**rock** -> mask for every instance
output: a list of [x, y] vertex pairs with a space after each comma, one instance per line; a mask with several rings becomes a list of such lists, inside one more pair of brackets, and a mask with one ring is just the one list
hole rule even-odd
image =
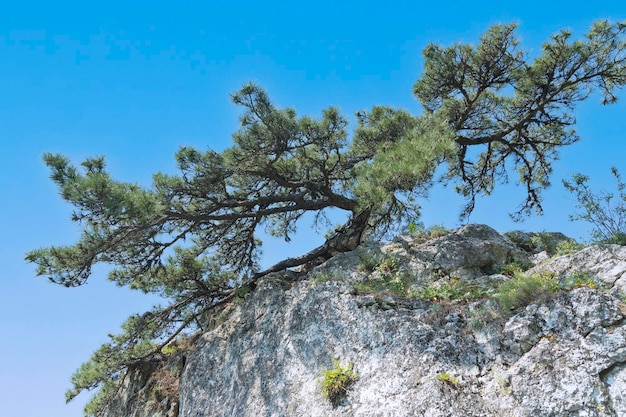
[[[432, 302], [386, 291], [363, 292], [358, 285], [374, 276], [403, 274], [415, 290], [439, 281], [463, 280], [487, 287], [510, 278], [492, 272], [495, 266], [514, 261], [528, 262], [530, 253], [487, 226], [468, 225], [447, 235], [426, 242], [405, 235], [387, 244], [369, 242], [353, 251], [338, 255], [304, 275], [287, 271], [273, 274], [259, 281], [254, 293], [226, 308], [229, 313], [196, 340], [186, 358], [179, 385], [181, 417], [227, 416], [368, 416], [428, 416], [432, 417], [513, 416], [601, 416], [618, 417], [626, 414], [626, 305], [618, 298], [618, 290], [585, 287], [559, 291], [540, 304], [529, 304], [510, 314], [499, 312], [492, 300]], [[550, 271], [558, 276], [581, 270], [596, 275], [610, 287], [622, 288], [625, 254], [623, 247], [604, 245], [548, 260], [529, 272]], [[358, 379], [334, 405], [321, 394], [322, 371], [333, 368], [336, 359], [344, 368], [352, 364]], [[132, 414], [138, 409], [145, 410], [145, 396], [133, 402], [129, 394], [146, 390], [148, 375], [132, 374], [123, 396], [127, 408], [117, 408], [108, 415], [141, 416], [162, 414]]]
[[161, 358], [138, 365], [129, 371], [123, 382], [118, 395], [113, 397], [113, 400], [108, 403], [104, 413], [98, 415], [98, 417], [179, 417], [179, 377], [182, 364], [180, 356], [173, 358]]
[[[531, 305], [502, 325], [496, 325], [477, 333], [468, 326], [472, 315], [466, 307], [456, 306], [409, 310], [379, 309], [374, 304], [360, 303], [347, 284], [331, 282], [317, 284], [302, 280], [285, 292], [279, 284], [265, 281], [232, 320], [236, 321], [203, 336], [195, 351], [190, 355], [181, 383], [181, 417], [222, 415], [255, 416], [393, 416], [405, 415], [458, 416], [512, 415], [523, 416], [617, 416], [616, 411], [626, 407], [626, 399], [622, 395], [626, 373], [622, 365], [626, 360], [626, 328], [622, 323], [623, 317], [613, 297], [593, 289], [583, 288], [561, 293], [544, 306]], [[342, 402], [335, 408], [321, 395], [319, 379], [323, 370], [331, 368], [334, 357], [346, 365], [351, 361], [359, 378]], [[445, 372], [458, 380], [455, 386], [436, 379]]]
[[377, 264], [391, 256], [398, 261], [399, 267], [397, 273], [411, 277], [411, 285], [416, 289], [432, 283], [441, 278], [454, 278], [473, 281], [489, 275], [495, 267], [513, 262], [530, 263], [529, 254], [517, 246], [504, 235], [487, 226], [470, 224], [441, 237], [424, 242], [409, 235], [400, 236], [388, 244], [369, 242], [353, 251], [340, 254], [314, 269], [313, 274], [327, 276], [353, 283], [362, 281], [372, 272], [359, 267], [364, 264]]
[[558, 243], [572, 241], [573, 239], [559, 232], [534, 232], [512, 231], [504, 234], [520, 248], [532, 254], [539, 254], [544, 252], [548, 255], [552, 255], [556, 254]]
[[529, 273], [537, 273], [543, 271], [547, 271], [563, 275], [570, 275], [574, 273], [585, 273], [600, 280], [609, 286], [621, 290], [626, 290], [626, 246], [605, 244], [603, 245], [596, 245], [587, 247], [574, 253], [556, 257], [548, 260], [527, 271]]

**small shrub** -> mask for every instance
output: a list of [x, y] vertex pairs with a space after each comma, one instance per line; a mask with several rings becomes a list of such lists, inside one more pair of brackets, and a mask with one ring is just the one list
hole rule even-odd
[[345, 395], [352, 384], [358, 379], [358, 375], [353, 370], [353, 364], [351, 361], [347, 367], [342, 367], [340, 361], [337, 359], [333, 359], [333, 368], [323, 371], [320, 381], [322, 394], [330, 401], [333, 406], [336, 406]]
[[428, 234], [430, 238], [437, 238], [442, 237], [447, 235], [452, 232], [451, 231], [447, 229], [442, 225], [435, 225], [428, 229]]
[[418, 239], [427, 240], [442, 237], [452, 232], [447, 229], [442, 225], [436, 225], [429, 228], [424, 227], [423, 223], [410, 223], [408, 227], [409, 233]]
[[562, 241], [557, 244], [556, 250], [558, 255], [564, 255], [576, 252], [582, 250], [584, 247], [584, 245], [577, 243], [575, 240], [571, 239], [566, 241]]
[[503, 265], [496, 269], [497, 273], [511, 277], [513, 277], [517, 273], [521, 273], [526, 271], [535, 265], [531, 263], [514, 261], [514, 262], [504, 265]]
[[389, 292], [398, 296], [408, 296], [408, 287], [406, 277], [398, 273], [400, 262], [395, 256], [392, 255], [378, 261], [373, 268], [368, 264], [358, 268], [363, 271], [367, 271], [373, 274], [365, 281], [356, 285], [356, 290], [363, 293], [382, 292]]
[[488, 302], [481, 305], [471, 311], [470, 315], [470, 319], [468, 324], [471, 330], [478, 331], [484, 329], [487, 324], [491, 321], [495, 320], [501, 317], [497, 310], [494, 307], [492, 303]]
[[164, 355], [168, 356], [172, 356], [173, 355], [178, 351], [178, 347], [176, 343], [170, 343], [162, 348], [161, 351]]
[[366, 293], [387, 292], [400, 297], [409, 297], [410, 295], [407, 283], [406, 278], [397, 273], [392, 275], [379, 275], [368, 279], [355, 285], [355, 289], [360, 293]]
[[570, 289], [583, 287], [594, 288], [604, 285], [598, 282], [598, 280], [589, 275], [587, 272], [581, 271], [576, 271], [563, 279], [559, 285], [560, 288], [565, 289]]
[[563, 184], [568, 191], [574, 194], [578, 202], [576, 206], [581, 212], [570, 216], [570, 220], [582, 220], [591, 224], [593, 228], [591, 234], [593, 242], [626, 245], [626, 185], [623, 181], [617, 168], [612, 167], [611, 171], [617, 183], [617, 193], [593, 192], [587, 184], [589, 177], [578, 173], [573, 175], [570, 181], [563, 180]]
[[603, 243], [612, 244], [617, 244], [619, 245], [626, 246], [626, 233], [624, 232], [615, 232], [610, 238], [606, 239]]
[[333, 275], [329, 273], [324, 272], [322, 273], [316, 274], [313, 279], [314, 284], [320, 284], [328, 282], [337, 280], [337, 278]]
[[552, 276], [544, 274], [536, 274], [528, 275], [520, 273], [516, 273], [513, 278], [500, 284], [497, 288], [494, 297], [504, 312], [509, 312], [533, 303], [540, 303], [545, 301], [559, 289], [558, 285]]
[[540, 250], [544, 251], [550, 255], [556, 254], [557, 248], [557, 242], [549, 233], [545, 232], [541, 232], [536, 235], [531, 237], [531, 241], [534, 246]]
[[391, 255], [382, 260], [376, 269], [382, 272], [383, 273], [396, 273], [399, 267], [399, 262], [397, 258], [395, 256]]
[[357, 267], [357, 270], [363, 272], [370, 273], [374, 271], [378, 266], [381, 262], [380, 259], [374, 256], [368, 257], [362, 255], [360, 258], [360, 262], [361, 261]]
[[457, 388], [458, 384], [458, 380], [457, 378], [452, 376], [448, 373], [444, 372], [444, 373], [437, 374], [435, 377], [437, 380]]
[[420, 298], [431, 301], [450, 300], [468, 300], [480, 298], [486, 295], [487, 291], [479, 286], [475, 285], [471, 285], [465, 281], [453, 278], [448, 282], [437, 285], [431, 285], [415, 292], [414, 295]]

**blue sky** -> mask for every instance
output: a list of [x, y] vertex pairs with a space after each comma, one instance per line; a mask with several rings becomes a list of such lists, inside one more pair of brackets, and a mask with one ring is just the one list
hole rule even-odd
[[[238, 108], [231, 104], [228, 95], [250, 80], [265, 87], [276, 105], [294, 107], [300, 114], [317, 114], [328, 105], [338, 106], [347, 117], [378, 104], [397, 106], [418, 114], [421, 110], [410, 89], [421, 72], [421, 50], [429, 43], [474, 42], [492, 23], [518, 22], [522, 46], [536, 54], [545, 38], [562, 28], [571, 28], [576, 36], [582, 34], [596, 18], [626, 19], [626, 2], [615, 0], [576, 1], [472, 2], [374, 1], [314, 2], [298, 4], [294, 2], [208, 1], [42, 2], [4, 0], [0, 8], [0, 186], [4, 194], [0, 222], [5, 242], [0, 253], [0, 389], [3, 415], [14, 417], [78, 417], [87, 398], [83, 395], [66, 407], [63, 396], [73, 372], [130, 313], [146, 310], [155, 300], [113, 286], [104, 279], [103, 269], [97, 270], [88, 285], [75, 289], [59, 288], [34, 275], [34, 267], [22, 261], [27, 250], [50, 245], [72, 243], [79, 231], [69, 220], [71, 208], [62, 202], [41, 161], [43, 152], [60, 152], [78, 162], [87, 156], [106, 155], [111, 174], [118, 179], [148, 184], [154, 171], [174, 171], [173, 153], [182, 145], [219, 149], [229, 146], [231, 133], [237, 129]], [[585, 239], [589, 230], [585, 224], [569, 222], [567, 216], [573, 212], [573, 201], [559, 182], [579, 170], [591, 176], [595, 187], [608, 190], [614, 185], [607, 167], [615, 165], [625, 173], [626, 94], [617, 105], [602, 107], [597, 96], [577, 108], [578, 130], [582, 141], [562, 151], [553, 176], [553, 185], [545, 194], [545, 215], [516, 225], [507, 217], [521, 202], [523, 190], [514, 184], [499, 188], [491, 198], [481, 200], [470, 221], [490, 224], [501, 232], [515, 229], [560, 231], [579, 239]], [[436, 188], [423, 204], [423, 222], [455, 227], [461, 201], [448, 189]], [[265, 244], [265, 263], [302, 252], [318, 241], [304, 225], [299, 239], [289, 246], [272, 241]]]

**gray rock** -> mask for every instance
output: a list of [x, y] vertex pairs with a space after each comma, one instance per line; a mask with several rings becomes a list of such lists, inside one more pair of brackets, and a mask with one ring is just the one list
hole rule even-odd
[[[316, 284], [309, 281], [298, 282], [286, 292], [279, 283], [268, 281], [263, 283], [230, 320], [204, 336], [188, 360], [181, 383], [181, 415], [185, 417], [212, 416], [486, 416], [494, 415], [540, 416], [617, 416], [626, 403], [622, 395], [626, 373], [622, 364], [626, 359], [626, 328], [616, 300], [596, 290], [583, 288], [561, 293], [544, 306], [531, 305], [502, 325], [497, 324], [477, 332], [468, 326], [471, 314], [466, 306], [443, 306], [437, 312], [427, 306], [413, 310], [387, 310], [360, 301], [346, 284], [331, 282]], [[321, 395], [319, 379], [323, 370], [331, 368], [334, 357], [346, 365], [351, 361], [359, 378], [339, 405], [335, 408]], [[456, 385], [440, 381], [436, 377], [444, 372], [457, 379]]]
[[587, 247], [577, 252], [549, 259], [541, 263], [528, 271], [528, 273], [537, 273], [543, 271], [547, 271], [563, 275], [569, 275], [575, 273], [585, 273], [602, 281], [609, 286], [622, 290], [626, 290], [626, 246], [603, 244], [605, 245], [596, 245]]
[[313, 275], [331, 276], [351, 283], [360, 282], [369, 275], [369, 271], [363, 271], [360, 265], [379, 262], [392, 256], [400, 262], [398, 273], [411, 278], [412, 286], [418, 288], [426, 286], [441, 278], [454, 278], [473, 281], [486, 277], [496, 267], [513, 262], [530, 263], [529, 254], [515, 245], [512, 241], [489, 226], [471, 224], [462, 227], [442, 237], [426, 241], [407, 235], [401, 235], [388, 244], [369, 242], [351, 252], [339, 254], [324, 264], [314, 269]]
[[[584, 287], [557, 293], [542, 304], [530, 304], [508, 318], [496, 313], [493, 301], [435, 303], [418, 299], [407, 299], [387, 292], [365, 293], [355, 290], [357, 284], [381, 272], [375, 266], [392, 255], [398, 262], [397, 272], [410, 277], [414, 289], [453, 278], [487, 286], [508, 278], [488, 271], [494, 266], [514, 261], [527, 262], [530, 255], [507, 237], [485, 226], [470, 225], [427, 243], [404, 235], [387, 244], [370, 242], [349, 253], [340, 254], [303, 276], [288, 271], [265, 277], [249, 297], [228, 307], [222, 320], [196, 340], [192, 352], [188, 352], [180, 380], [180, 417], [229, 416], [370, 416], [444, 416], [448, 417], [495, 416], [626, 416], [626, 305], [616, 297], [619, 292]], [[604, 245], [548, 260], [531, 271], [549, 270], [558, 275], [583, 270], [618, 288], [623, 280], [625, 253], [622, 247]], [[335, 359], [345, 366], [352, 364], [359, 377], [334, 406], [320, 392], [323, 371], [332, 368]], [[149, 414], [132, 414], [133, 409], [145, 407], [127, 395], [125, 412], [115, 411], [110, 414], [142, 417]], [[142, 387], [140, 375], [131, 375], [130, 384]]]
[[178, 391], [180, 368], [183, 364], [180, 357], [167, 358], [160, 358], [139, 365], [130, 370], [122, 383], [122, 387], [107, 405], [103, 413], [97, 415], [99, 417], [179, 417], [179, 389]]

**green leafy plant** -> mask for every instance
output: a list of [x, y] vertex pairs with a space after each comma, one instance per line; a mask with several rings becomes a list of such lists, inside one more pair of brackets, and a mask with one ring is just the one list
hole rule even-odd
[[337, 278], [332, 274], [325, 272], [321, 273], [319, 273], [315, 275], [313, 279], [314, 283], [319, 284], [320, 284], [336, 280]]
[[468, 325], [470, 329], [477, 331], [484, 329], [487, 323], [491, 321], [495, 320], [501, 317], [501, 316], [492, 302], [489, 301], [480, 305], [472, 310], [470, 314], [470, 319]]
[[406, 277], [400, 274], [396, 273], [391, 275], [382, 274], [371, 276], [366, 280], [355, 285], [355, 289], [360, 293], [367, 293], [386, 292], [399, 297], [411, 297], [412, 295], [408, 286]]
[[557, 242], [549, 233], [545, 232], [541, 232], [536, 235], [531, 237], [531, 241], [534, 246], [538, 249], [544, 251], [550, 255], [556, 254], [557, 248]]
[[496, 289], [494, 296], [502, 309], [505, 313], [510, 312], [524, 306], [534, 303], [540, 303], [545, 301], [556, 292], [559, 288], [557, 281], [550, 274], [533, 274], [529, 275], [521, 273], [516, 273], [511, 279], [500, 284]]
[[435, 379], [442, 382], [454, 387], [458, 387], [458, 379], [450, 374], [446, 372], [438, 374], [435, 377]]
[[585, 247], [583, 244], [578, 244], [574, 239], [570, 239], [566, 241], [562, 241], [558, 243], [556, 248], [557, 252], [557, 255], [564, 255], [580, 251]]
[[451, 231], [442, 225], [435, 225], [428, 228], [425, 228], [424, 224], [420, 222], [417, 223], [413, 222], [408, 225], [409, 233], [416, 239], [424, 241], [437, 238], [442, 237], [450, 233]]
[[394, 255], [390, 255], [384, 259], [379, 264], [376, 269], [380, 271], [381, 273], [386, 274], [392, 274], [397, 272], [399, 267], [399, 261]]
[[346, 394], [351, 385], [358, 379], [358, 375], [353, 370], [353, 364], [351, 361], [346, 367], [342, 367], [340, 361], [337, 359], [333, 359], [333, 368], [324, 370], [320, 379], [321, 391], [325, 398], [330, 401], [332, 405], [336, 406]]
[[611, 171], [617, 183], [617, 193], [593, 192], [588, 184], [589, 177], [578, 173], [573, 175], [570, 181], [563, 181], [565, 188], [575, 195], [577, 202], [576, 206], [581, 212], [569, 216], [571, 220], [584, 220], [592, 225], [591, 239], [599, 243], [608, 243], [626, 245], [626, 187], [617, 168], [612, 167]]
[[406, 277], [398, 272], [400, 264], [399, 260], [394, 255], [390, 255], [379, 261], [373, 266], [371, 260], [374, 258], [368, 258], [366, 263], [362, 261], [358, 269], [360, 270], [372, 273], [364, 282], [358, 283], [355, 287], [357, 291], [363, 293], [384, 292], [388, 292], [394, 295], [406, 297], [408, 294], [408, 286]]
[[604, 287], [605, 285], [587, 272], [583, 271], [576, 271], [561, 279], [559, 284], [559, 288], [564, 289], [571, 289], [583, 287], [592, 288]]
[[420, 298], [432, 301], [451, 300], [470, 300], [483, 297], [488, 294], [487, 289], [481, 287], [456, 278], [452, 278], [444, 283], [440, 283], [433, 285], [414, 291], [413, 295]]
[[362, 255], [360, 257], [360, 262], [356, 269], [359, 271], [369, 273], [373, 272], [379, 266], [381, 261], [379, 257]]
[[526, 262], [515, 261], [508, 264], [502, 265], [498, 267], [494, 268], [495, 272], [504, 275], [511, 277], [517, 273], [521, 273], [533, 267], [534, 263]]

